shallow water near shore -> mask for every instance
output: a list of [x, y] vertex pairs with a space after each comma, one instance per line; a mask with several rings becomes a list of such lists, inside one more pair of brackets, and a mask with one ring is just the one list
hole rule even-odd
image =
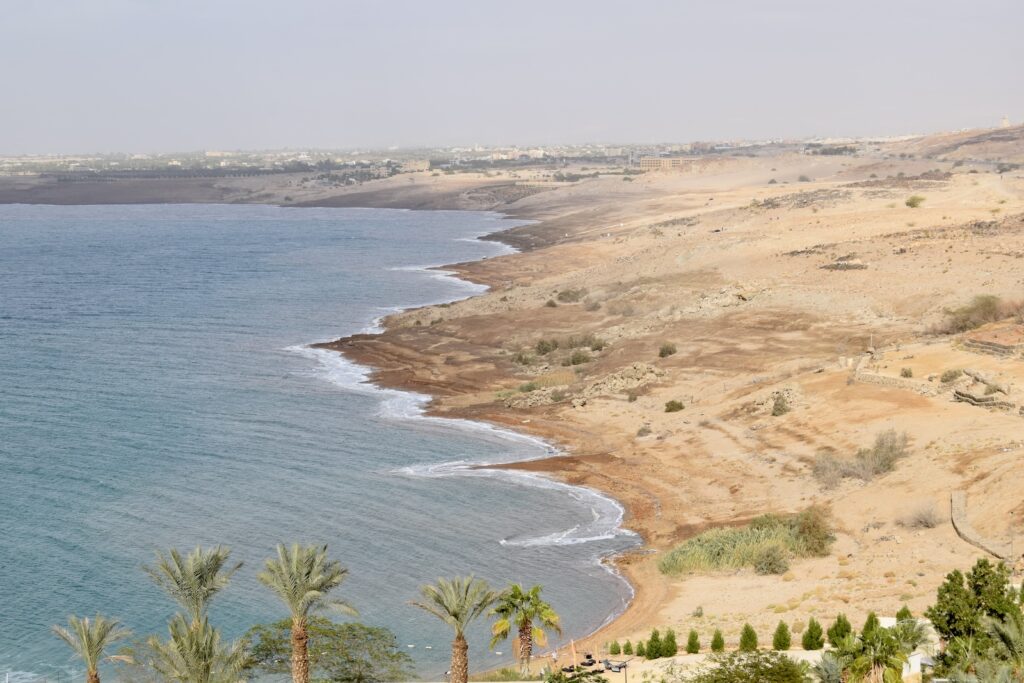
[[[233, 638], [253, 624], [283, 618], [284, 611], [254, 577], [277, 541], [325, 542], [352, 572], [340, 592], [361, 611], [361, 621], [392, 628], [424, 677], [445, 671], [451, 636], [437, 620], [407, 605], [420, 584], [441, 576], [473, 572], [499, 585], [511, 580], [540, 584], [563, 617], [566, 638], [583, 636], [623, 608], [631, 593], [627, 584], [600, 564], [600, 558], [636, 543], [617, 528], [622, 508], [605, 496], [524, 473], [475, 469], [471, 465], [544, 457], [551, 448], [535, 440], [474, 423], [422, 417], [425, 397], [367, 386], [366, 369], [305, 345], [372, 328], [376, 318], [398, 307], [462, 298], [481, 288], [421, 268], [505, 253], [503, 246], [468, 238], [514, 225], [495, 214], [204, 205], [54, 207], [0, 205], [0, 458], [5, 512], [0, 517], [0, 671], [15, 680], [66, 679], [81, 668], [48, 629], [71, 614], [112, 614], [139, 635], [162, 633], [173, 606], [138, 569], [158, 549], [224, 543], [246, 564], [212, 608], [212, 618]], [[487, 626], [474, 627], [471, 658], [475, 669], [505, 663], [512, 644], [487, 652]]]

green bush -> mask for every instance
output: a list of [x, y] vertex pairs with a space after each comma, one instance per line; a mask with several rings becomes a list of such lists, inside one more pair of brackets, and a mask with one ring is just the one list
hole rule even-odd
[[824, 645], [824, 641], [822, 628], [820, 624], [813, 616], [809, 621], [807, 627], [802, 636], [802, 646], [804, 650], [812, 651], [821, 650]]
[[743, 627], [740, 637], [739, 648], [739, 652], [752, 652], [758, 650], [758, 640], [756, 632], [750, 624], [746, 623]]
[[562, 363], [563, 366], [575, 366], [587, 363], [593, 360], [591, 356], [585, 351], [577, 349], [566, 359]]
[[632, 644], [630, 640], [626, 640], [622, 648], [622, 654], [627, 655], [634, 655], [634, 649]]
[[942, 383], [950, 383], [960, 378], [963, 374], [962, 370], [958, 369], [950, 369], [943, 372], [940, 379]]
[[740, 652], [713, 655], [697, 672], [682, 679], [687, 683], [805, 683], [808, 679], [808, 664], [793, 660], [787, 655], [776, 652]]
[[754, 561], [754, 568], [756, 573], [762, 575], [780, 575], [789, 570], [788, 553], [785, 547], [780, 543], [774, 543], [766, 546], [760, 550]]
[[619, 642], [616, 640], [610, 644], [608, 651], [610, 655], [620, 655], [622, 651]]
[[659, 357], [664, 358], [668, 357], [677, 353], [677, 348], [675, 344], [666, 342], [662, 344], [659, 350]]
[[550, 299], [545, 302], [545, 307], [553, 308], [557, 307], [557, 303], [552, 299]]
[[676, 575], [688, 572], [740, 569], [746, 567], [755, 567], [759, 560], [764, 560], [766, 548], [777, 547], [784, 549], [786, 556], [811, 557], [826, 556], [835, 537], [823, 509], [812, 507], [800, 513], [786, 516], [766, 515], [754, 519], [746, 527], [718, 528], [710, 529], [678, 545], [663, 555], [659, 561], [659, 568], [665, 574]]
[[725, 647], [725, 643], [723, 635], [720, 629], [715, 629], [710, 645], [711, 651], [715, 653], [720, 653], [724, 651]]
[[671, 400], [665, 403], [665, 413], [671, 413], [681, 411], [684, 409], [684, 405], [680, 401], [676, 400]]
[[644, 641], [640, 640], [636, 645], [635, 652], [636, 656], [646, 658], [646, 647]]
[[673, 629], [667, 629], [664, 637], [661, 643], [661, 657], [675, 657], [678, 653], [678, 647], [676, 635]]
[[834, 647], [837, 647], [841, 641], [852, 633], [852, 626], [844, 613], [839, 613], [832, 625], [827, 629], [828, 643]]
[[[687, 641], [686, 650], [687, 654], [697, 654], [700, 650], [699, 636], [696, 630], [690, 630]], [[717, 636], [721, 636], [720, 632], [716, 631]], [[723, 644], [723, 650], [724, 648], [724, 642]]]
[[786, 651], [790, 649], [791, 645], [791, 635], [789, 627], [784, 621], [780, 621], [777, 626], [773, 634], [772, 649], [778, 651]]
[[914, 618], [910, 610], [907, 605], [903, 605], [896, 615], [897, 622], [904, 621], [913, 620]]
[[912, 368], [908, 367], [903, 367], [900, 372], [900, 376], [904, 378], [912, 378], [914, 373]]
[[559, 342], [554, 339], [546, 340], [542, 339], [536, 343], [535, 348], [536, 353], [540, 355], [546, 355], [558, 349], [559, 347]]
[[647, 659], [658, 659], [662, 654], [661, 650], [662, 644], [659, 632], [657, 629], [653, 629], [651, 633], [650, 637], [645, 646], [645, 655]]
[[879, 619], [874, 611], [871, 611], [867, 616], [861, 631], [861, 638], [868, 639], [873, 632], [881, 628]]
[[925, 197], [918, 195], [913, 195], [905, 200], [905, 205], [910, 208], [917, 208], [921, 206], [925, 200]]

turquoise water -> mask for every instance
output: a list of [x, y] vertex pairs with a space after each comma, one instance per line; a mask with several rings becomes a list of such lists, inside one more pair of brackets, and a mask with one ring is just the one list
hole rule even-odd
[[[352, 571], [342, 594], [361, 611], [361, 621], [392, 628], [426, 677], [445, 671], [450, 636], [441, 624], [408, 605], [420, 584], [444, 575], [474, 572], [498, 585], [513, 580], [540, 584], [565, 620], [566, 638], [586, 634], [623, 607], [629, 586], [600, 565], [599, 558], [636, 542], [616, 529], [621, 510], [607, 498], [535, 477], [465, 469], [464, 464], [541, 457], [550, 451], [541, 443], [472, 424], [422, 418], [422, 396], [377, 390], [364, 383], [366, 372], [332, 353], [310, 351], [304, 345], [370, 328], [388, 309], [466, 297], [478, 288], [421, 267], [497, 255], [507, 248], [472, 238], [513, 224], [493, 214], [200, 205], [56, 207], [0, 205], [0, 531], [0, 675], [10, 671], [12, 680], [65, 680], [80, 668], [48, 629], [71, 613], [116, 615], [137, 634], [161, 633], [173, 607], [138, 570], [158, 549], [224, 543], [246, 564], [215, 604], [211, 616], [233, 638], [255, 623], [282, 618], [285, 613], [253, 576], [278, 541], [324, 542]], [[478, 625], [472, 643], [475, 669], [509, 659], [486, 651], [486, 625]]]

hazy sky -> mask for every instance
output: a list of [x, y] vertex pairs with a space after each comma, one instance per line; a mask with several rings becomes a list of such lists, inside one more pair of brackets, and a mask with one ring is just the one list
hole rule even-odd
[[1005, 113], [1016, 123], [1024, 119], [1024, 0], [761, 0], [653, 1], [395, 0], [0, 0], [0, 153], [136, 151], [301, 147], [399, 146], [607, 141], [634, 142], [820, 135], [898, 134], [995, 125]]

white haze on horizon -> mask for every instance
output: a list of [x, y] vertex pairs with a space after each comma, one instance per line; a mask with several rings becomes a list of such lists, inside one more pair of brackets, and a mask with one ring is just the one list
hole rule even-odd
[[284, 0], [78, 0], [27, 2], [7, 1], [0, 29], [0, 153], [68, 153], [218, 149], [315, 148], [680, 141], [707, 139], [891, 135], [996, 125], [1004, 114], [1016, 123], [1024, 120], [1024, 40], [1024, 4], [1018, 0], [868, 0], [855, 3], [820, 0], [681, 2], [578, 0], [569, 1], [459, 2]]

